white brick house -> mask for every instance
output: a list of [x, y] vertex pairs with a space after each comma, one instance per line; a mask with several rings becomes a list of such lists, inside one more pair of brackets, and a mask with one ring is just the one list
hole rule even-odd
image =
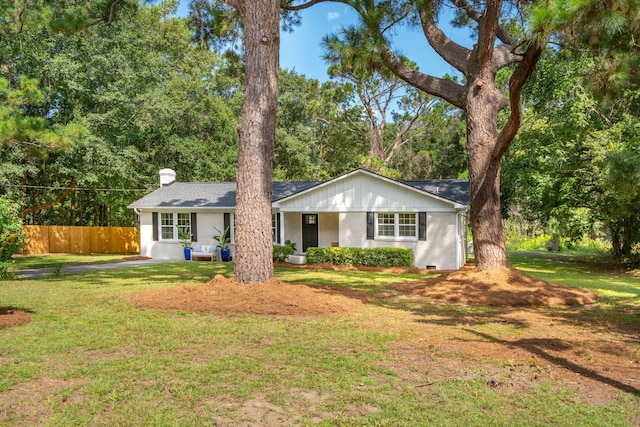
[[[298, 252], [304, 253], [308, 247], [395, 247], [410, 248], [414, 251], [416, 267], [423, 268], [430, 266], [440, 269], [458, 269], [466, 262], [468, 194], [468, 181], [461, 180], [396, 181], [359, 168], [352, 172], [326, 182], [274, 182], [273, 189], [272, 232], [274, 245], [289, 240], [297, 244]], [[195, 242], [206, 245], [213, 244], [214, 227], [221, 229], [230, 226], [232, 241], [232, 255], [234, 248], [233, 216], [235, 209], [235, 183], [187, 183], [175, 182], [175, 172], [163, 168], [161, 172], [161, 187], [130, 205], [140, 216], [141, 255], [164, 259], [179, 259], [183, 257], [177, 234], [177, 226], [189, 226]]]

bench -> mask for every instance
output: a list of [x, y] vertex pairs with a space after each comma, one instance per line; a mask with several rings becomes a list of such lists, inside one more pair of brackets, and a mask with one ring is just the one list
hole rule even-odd
[[297, 264], [301, 265], [306, 263], [306, 256], [304, 255], [299, 254], [297, 255], [293, 254], [288, 257], [286, 261], [293, 264]]
[[208, 258], [212, 261], [217, 260], [217, 246], [213, 245], [195, 245], [191, 253], [191, 262], [197, 257], [204, 258]]

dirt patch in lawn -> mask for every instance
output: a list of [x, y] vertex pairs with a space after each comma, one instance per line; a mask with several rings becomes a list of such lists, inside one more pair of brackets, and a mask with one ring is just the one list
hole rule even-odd
[[50, 416], [52, 412], [51, 396], [63, 390], [69, 390], [69, 395], [61, 402], [56, 402], [57, 405], [70, 406], [83, 401], [84, 397], [75, 392], [76, 388], [88, 382], [87, 378], [83, 377], [66, 380], [44, 377], [39, 379], [18, 384], [11, 389], [0, 394], [0, 423], [9, 422], [19, 420], [19, 424], [10, 424], [26, 426], [43, 424], [43, 420]]
[[525, 307], [530, 306], [569, 306], [595, 304], [598, 298], [594, 292], [579, 288], [550, 283], [539, 279], [532, 278], [521, 271], [513, 268], [508, 268], [485, 271], [477, 271], [473, 266], [466, 266], [458, 271], [444, 272], [437, 277], [432, 277], [417, 281], [391, 283], [390, 287], [397, 291], [419, 295], [425, 297], [457, 303], [470, 304], [481, 304], [493, 306]]
[[0, 329], [5, 329], [30, 323], [34, 318], [27, 312], [9, 307], [0, 307]]
[[175, 288], [166, 288], [141, 292], [132, 296], [131, 301], [138, 306], [159, 309], [173, 309], [187, 311], [221, 313], [239, 313], [265, 315], [308, 316], [349, 312], [362, 309], [367, 299], [366, 293], [346, 288], [318, 287], [285, 283], [276, 278], [263, 283], [239, 284], [232, 279], [219, 275], [204, 285], [187, 285]]

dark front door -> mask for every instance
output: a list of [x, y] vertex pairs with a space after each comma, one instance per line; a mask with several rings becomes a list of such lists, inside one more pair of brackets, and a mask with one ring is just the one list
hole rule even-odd
[[302, 230], [303, 252], [307, 252], [306, 251], [308, 247], [318, 247], [318, 214], [302, 214]]

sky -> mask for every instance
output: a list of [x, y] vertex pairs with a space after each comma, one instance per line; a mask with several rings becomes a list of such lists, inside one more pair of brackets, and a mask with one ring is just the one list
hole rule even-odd
[[[321, 44], [322, 36], [337, 32], [344, 26], [357, 23], [358, 14], [348, 6], [343, 4], [328, 2], [318, 4], [301, 12], [302, 24], [294, 29], [292, 33], [281, 32], [281, 43], [280, 62], [281, 68], [292, 69], [298, 73], [323, 82], [328, 80], [326, 61], [322, 60], [323, 50]], [[404, 29], [394, 38], [392, 48], [400, 51], [411, 60], [418, 64], [420, 70], [435, 76], [452, 75], [460, 75], [457, 71], [443, 60], [431, 49], [422, 33], [417, 30]], [[456, 41], [471, 48], [471, 42], [464, 31], [453, 29], [448, 25], [444, 25], [443, 32]], [[187, 1], [181, 1], [178, 14], [184, 17], [187, 13]], [[441, 22], [449, 22], [451, 18], [444, 18]]]

